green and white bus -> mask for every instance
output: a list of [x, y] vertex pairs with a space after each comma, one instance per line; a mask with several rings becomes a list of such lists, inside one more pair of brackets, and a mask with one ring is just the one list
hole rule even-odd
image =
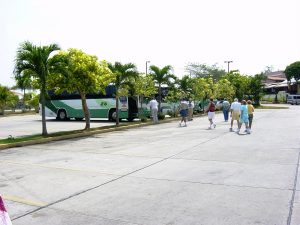
[[[82, 102], [79, 93], [72, 93], [64, 92], [61, 94], [55, 94], [54, 91], [49, 91], [45, 106], [45, 113], [46, 117], [54, 117], [58, 120], [68, 120], [72, 118], [76, 120], [80, 120], [84, 119], [84, 113], [82, 107]], [[99, 93], [93, 94], [87, 94], [86, 99], [90, 114], [90, 118], [103, 118], [112, 121], [116, 121], [116, 110], [115, 89], [114, 85], [109, 85], [106, 89], [106, 94]], [[119, 119], [126, 119], [131, 122], [133, 119], [138, 118], [138, 96], [120, 96], [119, 99]], [[41, 115], [41, 109], [40, 112]]]

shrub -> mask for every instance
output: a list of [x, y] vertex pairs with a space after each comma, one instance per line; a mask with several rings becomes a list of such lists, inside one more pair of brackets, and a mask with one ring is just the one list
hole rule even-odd
[[141, 122], [147, 122], [148, 118], [147, 120], [147, 117], [142, 117], [141, 120]]
[[158, 119], [160, 120], [164, 120], [165, 119], [165, 115], [161, 113], [158, 113]]

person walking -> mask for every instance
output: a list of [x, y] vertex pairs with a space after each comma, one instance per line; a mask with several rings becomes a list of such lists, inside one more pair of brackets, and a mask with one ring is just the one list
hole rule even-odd
[[241, 104], [239, 103], [237, 98], [235, 98], [231, 105], [230, 110], [231, 123], [230, 132], [233, 132], [233, 123], [236, 119], [237, 123], [238, 127], [239, 127], [239, 123], [240, 111]]
[[243, 123], [245, 124], [246, 128], [245, 132], [248, 134], [250, 134], [249, 128], [248, 125], [249, 121], [248, 114], [248, 108], [245, 100], [242, 100], [241, 103], [240, 111], [240, 115], [239, 126], [236, 132], [238, 134], [239, 134], [241, 127]]
[[153, 121], [154, 124], [158, 123], [158, 103], [154, 95], [153, 98], [150, 102], [150, 108], [151, 114]]
[[180, 104], [179, 107], [179, 111], [181, 116], [181, 120], [179, 124], [180, 128], [183, 122], [184, 122], [184, 126], [186, 127], [187, 125], [186, 121], [187, 123], [188, 109], [188, 102], [184, 99], [182, 99]]
[[224, 119], [225, 122], [228, 122], [229, 113], [230, 109], [230, 104], [227, 100], [225, 97], [222, 104]]
[[189, 98], [188, 107], [188, 121], [192, 121], [193, 119], [193, 113], [194, 107], [194, 103], [191, 98], [190, 100]]
[[206, 111], [208, 114], [208, 119], [210, 123], [210, 127], [209, 125], [208, 129], [216, 128], [216, 124], [214, 124], [213, 120], [215, 116], [215, 104], [212, 97], [211, 99], [210, 97], [210, 101], [208, 107]]
[[247, 102], [248, 111], [249, 125], [249, 131], [251, 132], [252, 123], [253, 119], [254, 107], [252, 104], [252, 102], [253, 101], [249, 100]]

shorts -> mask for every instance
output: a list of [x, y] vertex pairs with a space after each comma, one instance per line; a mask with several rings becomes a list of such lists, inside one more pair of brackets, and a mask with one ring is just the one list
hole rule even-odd
[[241, 123], [249, 123], [249, 121], [248, 117], [241, 117], [239, 121]]
[[184, 109], [180, 110], [180, 113], [181, 117], [187, 117], [188, 113], [188, 110], [187, 109]]
[[237, 111], [233, 111], [232, 114], [232, 120], [239, 120], [240, 118], [240, 113]]
[[208, 115], [208, 119], [213, 119], [215, 116], [215, 112], [210, 112], [209, 110]]

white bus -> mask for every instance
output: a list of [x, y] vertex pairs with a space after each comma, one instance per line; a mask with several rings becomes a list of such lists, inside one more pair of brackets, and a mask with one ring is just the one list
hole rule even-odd
[[[74, 93], [63, 92], [62, 94], [55, 94], [54, 91], [49, 91], [45, 106], [46, 107], [45, 112], [46, 117], [53, 117], [59, 120], [68, 120], [72, 118], [79, 120], [84, 119], [84, 113], [82, 107], [82, 102], [79, 93], [76, 92]], [[86, 95], [87, 104], [89, 109], [90, 114], [90, 118], [105, 118], [111, 121], [116, 121], [116, 101], [114, 96], [115, 94], [115, 88], [113, 85], [109, 85], [106, 89], [106, 94], [99, 93]], [[120, 96], [119, 99], [119, 119], [125, 119], [129, 121], [139, 117], [138, 112], [138, 97], [134, 96]], [[41, 115], [41, 109], [40, 112]]]

